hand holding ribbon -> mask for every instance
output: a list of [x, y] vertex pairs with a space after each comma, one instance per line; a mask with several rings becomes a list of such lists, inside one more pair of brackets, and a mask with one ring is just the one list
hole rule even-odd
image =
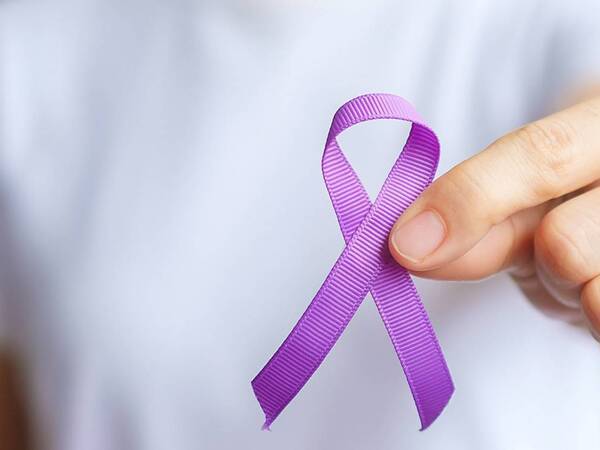
[[[266, 416], [265, 427], [269, 426], [305, 384], [324, 359], [348, 324], [367, 293], [371, 292], [407, 378], [420, 418], [422, 429], [427, 428], [439, 415], [451, 397], [454, 387], [442, 353], [424, 308], [408, 272], [390, 258], [387, 246], [388, 235], [397, 218], [433, 180], [439, 158], [439, 143], [433, 131], [426, 126], [412, 106], [402, 98], [388, 94], [368, 94], [349, 101], [336, 112], [327, 138], [322, 160], [323, 175], [346, 243], [345, 248], [314, 298], [287, 338], [252, 382], [255, 394]], [[338, 145], [337, 136], [346, 129], [361, 122], [376, 119], [394, 119], [412, 122], [412, 127], [404, 149], [396, 161], [373, 205], [357, 176]]]

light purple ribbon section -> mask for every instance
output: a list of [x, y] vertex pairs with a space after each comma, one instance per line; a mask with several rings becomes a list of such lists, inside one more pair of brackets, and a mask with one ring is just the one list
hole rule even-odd
[[[454, 390], [450, 374], [424, 307], [408, 272], [391, 259], [387, 246], [388, 235], [395, 221], [432, 181], [439, 161], [439, 143], [434, 132], [425, 125], [410, 103], [398, 96], [387, 94], [368, 94], [349, 101], [336, 112], [327, 138], [322, 160], [322, 171], [346, 244], [344, 249], [316, 295], [287, 338], [252, 382], [252, 388], [266, 416], [264, 427], [268, 428], [314, 373], [345, 329], [367, 293], [371, 292], [407, 378], [420, 418], [422, 429], [427, 428], [439, 415], [448, 402]], [[356, 174], [339, 147], [336, 137], [344, 130], [358, 123], [376, 119], [394, 119], [413, 122], [408, 139], [373, 204]]]

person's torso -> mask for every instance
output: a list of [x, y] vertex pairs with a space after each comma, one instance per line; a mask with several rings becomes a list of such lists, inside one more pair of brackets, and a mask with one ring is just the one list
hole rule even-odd
[[[560, 432], [559, 425], [577, 429], [582, 443], [599, 416], [592, 403], [600, 392], [591, 382], [600, 362], [589, 357], [593, 345], [582, 332], [538, 316], [504, 275], [475, 284], [416, 281], [458, 385], [456, 395], [438, 422], [427, 433], [418, 434], [418, 418], [400, 367], [369, 296], [326, 361], [268, 433], [259, 433], [262, 416], [248, 383], [292, 327], [344, 246], [319, 170], [322, 147], [334, 109], [350, 98], [366, 92], [391, 92], [407, 98], [437, 133], [443, 146], [440, 173], [479, 150], [496, 137], [542, 112], [550, 82], [540, 84], [547, 56], [543, 41], [529, 38], [536, 5], [524, 5], [515, 19], [515, 2], [456, 7], [440, 0], [409, 5], [381, 0], [374, 2], [203, 2], [102, 3], [40, 6], [0, 5], [6, 14], [2, 60], [0, 191], [3, 296], [6, 300], [7, 334], [22, 351], [31, 373], [31, 392], [39, 433], [56, 449], [377, 448], [571, 448], [578, 442]], [[406, 127], [397, 123], [372, 123], [350, 131], [340, 139], [370, 193], [375, 194], [401, 148]]]

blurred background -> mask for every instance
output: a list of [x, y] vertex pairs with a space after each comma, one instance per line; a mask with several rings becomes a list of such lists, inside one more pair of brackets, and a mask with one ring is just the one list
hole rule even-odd
[[[344, 101], [366, 92], [390, 92], [407, 98], [439, 135], [442, 146], [439, 175], [507, 132], [552, 111], [600, 85], [600, 13], [598, 0], [459, 0], [451, 2], [440, 0], [243, 0], [99, 1], [3, 0], [0, 9], [0, 450], [223, 449], [594, 449], [600, 447], [600, 351], [585, 329], [547, 318], [535, 311], [505, 273], [473, 284], [415, 280], [447, 357], [458, 390], [444, 413], [428, 431], [419, 434], [418, 418], [400, 366], [369, 296], [328, 358], [267, 434], [259, 431], [263, 418], [249, 383], [296, 322], [344, 246], [320, 173], [321, 151], [333, 113]], [[340, 138], [342, 145], [370, 194], [374, 196], [400, 150], [408, 128], [398, 123], [379, 122], [355, 127]]]

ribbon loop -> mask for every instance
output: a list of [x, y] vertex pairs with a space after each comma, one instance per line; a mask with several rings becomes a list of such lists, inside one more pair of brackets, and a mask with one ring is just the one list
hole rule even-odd
[[[449, 400], [454, 389], [450, 375], [427, 315], [408, 272], [389, 258], [387, 247], [387, 237], [396, 219], [432, 181], [439, 159], [439, 144], [436, 136], [422, 121], [412, 106], [402, 98], [388, 94], [368, 94], [349, 101], [336, 112], [326, 142], [322, 160], [323, 176], [343, 234], [346, 246], [314, 298], [289, 335], [251, 384], [266, 417], [265, 427], [269, 426], [303, 386], [321, 363], [349, 322], [367, 293], [371, 292], [407, 378], [421, 421], [422, 429], [427, 428], [439, 415]], [[344, 130], [358, 123], [376, 119], [394, 119], [412, 122], [411, 130], [403, 150], [393, 166], [373, 205], [359, 179], [339, 147], [336, 137]]]

